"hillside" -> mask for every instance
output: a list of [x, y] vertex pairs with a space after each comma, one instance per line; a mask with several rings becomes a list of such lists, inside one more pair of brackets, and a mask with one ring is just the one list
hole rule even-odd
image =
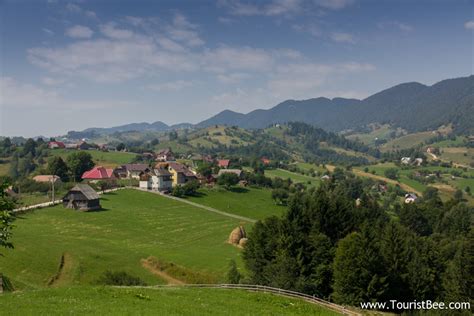
[[401, 84], [375, 94], [363, 100], [336, 98], [332, 99], [320, 98], [299, 101], [293, 100], [287, 100], [268, 110], [256, 110], [244, 115], [240, 113], [224, 111], [198, 124], [198, 126], [207, 126], [217, 124], [235, 125], [247, 128], [263, 128], [271, 124], [293, 121], [299, 121], [319, 126], [327, 130], [338, 131], [357, 128], [372, 123], [388, 123], [407, 130], [411, 132], [432, 129], [452, 123], [456, 132], [463, 133], [474, 133], [472, 122], [474, 118], [474, 76], [450, 79], [439, 82], [431, 86], [426, 86], [415, 82]]

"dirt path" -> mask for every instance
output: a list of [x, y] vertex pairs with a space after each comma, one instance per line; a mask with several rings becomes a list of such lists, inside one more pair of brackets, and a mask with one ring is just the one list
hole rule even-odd
[[191, 205], [205, 210], [219, 214], [225, 216], [233, 218], [252, 223], [255, 223], [257, 220], [242, 216], [225, 212], [211, 207], [200, 204], [184, 199], [160, 193], [161, 192], [147, 190], [138, 188], [135, 188], [135, 189], [146, 192], [157, 194], [167, 198]]
[[153, 266], [151, 262], [147, 259], [141, 259], [141, 263], [143, 267], [153, 274], [164, 280], [169, 284], [174, 285], [181, 285], [185, 284], [184, 282], [169, 275], [165, 272], [160, 270]]
[[66, 285], [71, 282], [73, 277], [72, 273], [74, 265], [74, 262], [72, 257], [68, 252], [64, 252], [61, 257], [59, 267], [57, 273], [48, 281], [48, 286], [53, 287], [58, 287]]

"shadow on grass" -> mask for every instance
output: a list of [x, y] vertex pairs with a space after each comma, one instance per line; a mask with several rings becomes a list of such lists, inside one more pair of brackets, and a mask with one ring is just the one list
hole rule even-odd
[[228, 191], [236, 193], [245, 193], [249, 192], [249, 189], [241, 187], [231, 187]]
[[110, 211], [110, 209], [104, 208], [100, 208], [100, 209], [85, 211], [83, 212], [87, 213], [91, 213], [102, 212]]

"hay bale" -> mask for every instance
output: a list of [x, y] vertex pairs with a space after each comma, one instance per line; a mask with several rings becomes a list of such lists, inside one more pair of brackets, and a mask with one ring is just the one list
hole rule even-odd
[[246, 238], [246, 234], [245, 230], [243, 226], [238, 226], [240, 227], [236, 227], [231, 233], [228, 240], [229, 243], [238, 245], [240, 240], [243, 238]]
[[239, 242], [239, 246], [243, 248], [243, 246], [244, 248], [248, 240], [248, 238], [241, 238]]

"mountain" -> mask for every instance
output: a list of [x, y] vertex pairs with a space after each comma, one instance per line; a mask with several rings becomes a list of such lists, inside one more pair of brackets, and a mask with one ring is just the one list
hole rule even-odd
[[363, 100], [339, 98], [330, 99], [322, 97], [305, 100], [287, 100], [268, 110], [259, 109], [246, 114], [225, 110], [210, 118], [195, 125], [185, 123], [170, 126], [160, 121], [153, 123], [137, 123], [108, 128], [90, 128], [80, 132], [68, 132], [69, 137], [90, 137], [90, 135], [111, 134], [115, 132], [140, 131], [166, 131], [174, 129], [195, 128], [201, 128], [216, 125], [236, 126], [249, 129], [264, 128], [275, 123], [302, 122], [320, 127], [326, 130], [337, 132], [350, 129], [356, 129], [372, 123], [388, 123], [396, 127], [400, 127], [411, 132], [415, 132], [428, 130], [452, 123], [456, 133], [469, 134], [474, 134], [474, 76], [465, 77], [445, 80], [429, 86], [414, 82], [400, 84], [377, 93]]
[[431, 86], [427, 86], [414, 82], [401, 84], [375, 94], [363, 100], [336, 98], [332, 99], [320, 98], [299, 101], [293, 100], [287, 100], [268, 110], [256, 110], [246, 114], [239, 113], [226, 110], [198, 124], [199, 127], [214, 125], [234, 125], [246, 128], [263, 128], [271, 124], [293, 121], [299, 121], [318, 126], [331, 131], [339, 131], [347, 129], [354, 129], [372, 123], [389, 123], [413, 132], [436, 128], [444, 124], [453, 123], [455, 131], [463, 133], [474, 133], [474, 76], [445, 80]]

